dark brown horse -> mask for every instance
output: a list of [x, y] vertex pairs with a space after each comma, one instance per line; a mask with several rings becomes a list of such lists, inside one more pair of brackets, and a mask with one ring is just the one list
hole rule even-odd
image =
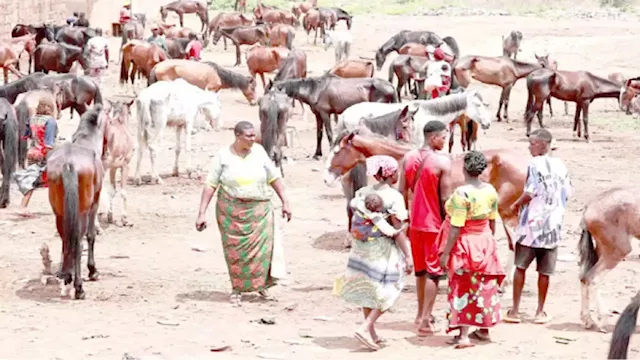
[[95, 29], [82, 27], [70, 27], [66, 26], [58, 29], [55, 33], [55, 41], [59, 43], [64, 43], [82, 48], [85, 46], [88, 40], [96, 35]]
[[463, 152], [472, 150], [472, 146], [475, 150], [475, 145], [477, 141], [478, 132], [479, 124], [468, 117], [464, 114], [462, 114], [456, 119], [450, 123], [449, 153], [451, 153], [453, 148], [454, 140], [454, 131], [455, 125], [459, 125], [461, 133], [460, 136], [460, 141]]
[[268, 42], [270, 46], [283, 46], [291, 50], [293, 47], [293, 42], [295, 38], [295, 30], [292, 26], [284, 24], [276, 24], [270, 29]]
[[184, 26], [183, 19], [184, 14], [191, 14], [195, 13], [201, 21], [202, 25], [200, 31], [206, 33], [207, 26], [209, 22], [209, 18], [206, 1], [197, 0], [178, 0], [169, 3], [169, 4], [160, 7], [160, 12], [162, 21], [165, 22], [169, 11], [175, 12], [179, 18], [179, 23], [182, 28]]
[[[273, 85], [273, 82], [285, 80], [306, 78], [307, 74], [307, 57], [303, 50], [293, 49], [284, 60], [272, 82], [271, 79], [265, 88], [265, 92], [269, 91]], [[292, 107], [295, 107], [295, 99], [292, 99]], [[300, 104], [304, 111], [302, 101], [298, 100]]]
[[30, 34], [36, 34], [36, 30], [35, 26], [31, 25], [23, 24], [16, 24], [12, 29], [11, 33], [11, 37], [15, 38]]
[[234, 66], [239, 66], [241, 63], [240, 45], [253, 45], [257, 43], [264, 46], [267, 44], [267, 29], [263, 26], [236, 26], [238, 27], [224, 28], [218, 28], [213, 35], [212, 44], [216, 45], [220, 38], [223, 37], [228, 38], [236, 47], [236, 62]]
[[49, 201], [56, 218], [56, 226], [62, 241], [62, 261], [58, 277], [64, 280], [65, 288], [61, 295], [68, 296], [68, 286], [73, 279], [75, 291], [75, 299], [85, 299], [85, 293], [82, 286], [81, 262], [82, 256], [82, 241], [85, 234], [87, 235], [89, 280], [95, 281], [99, 277], [95, 262], [94, 249], [97, 232], [96, 222], [104, 171], [101, 158], [104, 154], [105, 134], [109, 122], [101, 105], [81, 115], [78, 128], [72, 137], [72, 142], [55, 148], [48, 154], [47, 169]]
[[171, 80], [182, 78], [188, 82], [203, 89], [207, 89], [216, 92], [222, 89], [231, 88], [240, 89], [250, 104], [253, 105], [257, 102], [256, 89], [256, 81], [249, 76], [245, 76], [226, 69], [212, 62], [197, 62], [189, 60], [180, 59], [171, 59], [158, 63], [152, 70], [149, 79], [148, 86], [156, 82], [156, 81]]
[[[220, 12], [213, 18], [209, 24], [208, 32], [213, 35], [218, 28], [228, 27], [249, 26], [253, 24], [253, 20], [247, 17], [242, 13], [238, 12], [234, 12], [230, 13]], [[227, 44], [226, 37], [223, 38], [224, 46], [224, 50], [227, 50]]]
[[345, 21], [348, 30], [350, 30], [352, 25], [352, 20], [353, 16], [349, 14], [344, 10], [340, 8], [336, 7], [331, 7], [327, 9], [329, 9], [333, 11], [335, 13], [336, 17], [336, 21]]
[[[407, 88], [411, 89], [411, 79], [415, 79], [417, 76], [427, 64], [428, 60], [425, 56], [399, 55], [393, 59], [388, 69], [388, 78], [389, 82], [393, 83], [394, 74], [398, 80], [397, 93], [399, 100], [401, 97], [401, 91], [406, 83], [405, 91], [405, 95], [408, 95]], [[414, 87], [415, 89], [415, 82]]]
[[530, 135], [533, 116], [537, 113], [540, 126], [542, 128], [542, 106], [549, 96], [565, 101], [570, 101], [576, 103], [576, 112], [574, 118], [574, 136], [581, 137], [580, 115], [582, 111], [582, 118], [584, 125], [585, 139], [590, 142], [588, 128], [589, 106], [594, 99], [601, 98], [619, 98], [621, 94], [621, 89], [616, 83], [585, 71], [555, 71], [548, 69], [543, 69], [535, 72], [527, 81], [527, 86], [529, 90], [525, 119], [527, 125], [526, 136]]
[[[546, 68], [556, 71], [558, 68], [558, 63], [555, 59], [550, 59], [548, 54], [540, 56], [534, 53], [534, 55], [539, 64], [544, 68]], [[547, 100], [550, 113], [550, 117], [553, 117], [553, 114], [551, 102], [551, 96]], [[568, 116], [568, 103], [563, 101], [564, 107], [564, 114]], [[529, 81], [527, 77], [527, 84], [529, 84]]]
[[382, 45], [376, 52], [375, 57], [377, 70], [380, 71], [388, 54], [394, 51], [398, 51], [406, 44], [411, 42], [426, 45], [431, 45], [437, 48], [445, 41], [433, 32], [429, 31], [413, 31], [403, 30], [393, 36]]
[[270, 9], [264, 11], [260, 20], [269, 26], [276, 24], [284, 24], [293, 26], [297, 27], [301, 24], [291, 12], [287, 10], [274, 9]]
[[155, 65], [167, 59], [167, 56], [163, 50], [156, 44], [152, 44], [145, 41], [138, 40], [134, 40], [129, 42], [123, 47], [122, 52], [123, 54], [120, 66], [120, 84], [126, 84], [129, 78], [132, 85], [134, 84], [135, 74], [139, 73], [148, 79], [151, 71]]
[[320, 17], [323, 21], [325, 25], [326, 29], [324, 30], [335, 30], [336, 22], [337, 24], [337, 15], [332, 9], [324, 7], [320, 7], [316, 9], [320, 12]]
[[14, 108], [6, 99], [0, 97], [0, 168], [3, 177], [2, 184], [0, 188], [0, 208], [6, 208], [10, 203], [10, 181], [15, 170], [18, 158], [18, 125]]
[[166, 39], [165, 42], [167, 47], [168, 53], [168, 58], [175, 59], [187, 59], [186, 47], [191, 40], [187, 38], [177, 38], [175, 39]]
[[504, 119], [508, 122], [508, 106], [511, 89], [518, 79], [525, 77], [534, 71], [542, 68], [542, 65], [535, 63], [528, 63], [519, 61], [506, 57], [493, 57], [471, 55], [460, 58], [454, 66], [454, 73], [460, 86], [467, 88], [472, 79], [491, 85], [496, 85], [501, 87], [502, 91], [496, 116], [498, 121], [501, 121], [501, 111], [504, 105]]
[[608, 359], [628, 359], [628, 347], [631, 335], [635, 332], [638, 312], [640, 308], [640, 292], [638, 292], [621, 314], [616, 324], [611, 338]]
[[270, 73], [280, 68], [280, 66], [284, 63], [284, 59], [289, 55], [289, 49], [282, 47], [264, 47], [259, 45], [255, 45], [247, 51], [246, 56], [247, 66], [251, 77], [255, 79], [257, 73], [261, 77], [263, 88], [266, 88], [266, 83], [264, 77], [264, 73]]
[[87, 68], [83, 54], [82, 48], [64, 43], [47, 43], [45, 44], [40, 44], [36, 49], [34, 53], [34, 71], [47, 73], [50, 71], [54, 71], [58, 73], [69, 73], [75, 61], [79, 62], [83, 69]]
[[310, 10], [317, 7], [317, 0], [312, 0], [310, 1], [294, 4], [291, 11], [293, 13], [295, 17], [299, 19], [301, 15], [305, 14]]
[[325, 23], [318, 10], [316, 9], [312, 9], [308, 11], [303, 19], [303, 28], [307, 35], [307, 42], [309, 42], [309, 34], [311, 30], [315, 30], [314, 43], [316, 45], [318, 34], [318, 30], [320, 30], [320, 34], [321, 38], [324, 38], [325, 32]]
[[333, 135], [330, 120], [332, 114], [336, 117], [351, 105], [362, 102], [374, 102], [397, 103], [398, 99], [394, 87], [388, 81], [376, 78], [342, 78], [328, 74], [320, 77], [282, 81], [274, 83], [273, 87], [278, 90], [284, 90], [288, 96], [300, 100], [308, 105], [316, 117], [317, 135], [317, 146], [313, 159], [318, 159], [322, 156], [321, 143], [323, 135], [323, 125], [327, 133], [327, 137], [330, 145], [333, 141]]
[[367, 78], [365, 77], [373, 78], [375, 71], [374, 65], [371, 61], [357, 60], [346, 60], [336, 64], [331, 70], [330, 68], [329, 73], [340, 77], [347, 78]]
[[270, 91], [261, 98], [258, 103], [259, 108], [260, 128], [260, 142], [267, 153], [284, 175], [282, 164], [283, 157], [282, 146], [286, 146], [286, 126], [291, 114], [291, 100], [285, 93], [277, 91]]

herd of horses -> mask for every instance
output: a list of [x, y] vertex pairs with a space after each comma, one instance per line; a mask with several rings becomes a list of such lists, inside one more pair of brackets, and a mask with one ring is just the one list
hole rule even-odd
[[[493, 118], [480, 92], [468, 88], [473, 80], [503, 88], [495, 117], [499, 121], [509, 121], [508, 108], [511, 89], [519, 79], [526, 78], [528, 96], [525, 110], [526, 136], [530, 134], [534, 115], [542, 128], [543, 104], [547, 102], [552, 117], [550, 97], [564, 101], [567, 114], [569, 101], [575, 103], [574, 134], [589, 140], [589, 106], [596, 98], [616, 98], [625, 113], [640, 109], [640, 78], [626, 78], [617, 72], [604, 79], [587, 71], [558, 70], [558, 64], [547, 54], [535, 57], [534, 63], [516, 59], [524, 35], [517, 30], [502, 38], [503, 56], [462, 55], [457, 40], [428, 31], [402, 30], [383, 43], [370, 58], [353, 59], [350, 51], [353, 40], [350, 31], [353, 19], [344, 9], [317, 7], [317, 1], [298, 3], [290, 11], [258, 2], [252, 18], [246, 15], [246, 0], [236, 1], [236, 12], [221, 12], [210, 19], [206, 4], [196, 0], [177, 0], [160, 8], [161, 32], [165, 36], [168, 51], [142, 40], [147, 23], [146, 14], [137, 14], [123, 27], [120, 63], [120, 82], [133, 84], [136, 77], [147, 77], [147, 86], [130, 99], [103, 99], [100, 87], [89, 77], [70, 73], [75, 61], [85, 68], [84, 47], [96, 31], [89, 27], [43, 24], [14, 26], [11, 40], [0, 44], [0, 63], [5, 73], [5, 85], [0, 87], [0, 158], [3, 180], [0, 190], [0, 208], [8, 207], [10, 180], [16, 167], [25, 168], [27, 143], [22, 135], [40, 100], [47, 98], [56, 103], [58, 112], [67, 108], [80, 114], [80, 123], [70, 142], [56, 147], [48, 158], [49, 198], [63, 244], [63, 259], [59, 275], [64, 281], [64, 295], [73, 281], [77, 300], [84, 297], [80, 267], [82, 237], [87, 236], [89, 247], [89, 280], [98, 279], [93, 250], [96, 237], [101, 231], [98, 216], [104, 174], [109, 172], [108, 221], [113, 222], [113, 198], [119, 193], [123, 200], [122, 225], [128, 225], [125, 186], [131, 161], [137, 148], [137, 165], [133, 183], [141, 184], [140, 166], [144, 151], [149, 148], [152, 180], [162, 184], [155, 165], [157, 145], [166, 127], [176, 128], [174, 175], [178, 176], [181, 137], [184, 132], [188, 174], [191, 170], [191, 133], [200, 128], [220, 130], [221, 103], [216, 92], [225, 89], [239, 89], [250, 105], [257, 105], [260, 122], [259, 140], [281, 171], [287, 142], [286, 129], [296, 100], [315, 115], [317, 138], [314, 159], [321, 159], [324, 131], [330, 146], [323, 175], [328, 186], [340, 179], [347, 202], [367, 183], [363, 159], [375, 155], [389, 155], [397, 159], [424, 143], [422, 128], [430, 120], [440, 120], [452, 128], [460, 126], [463, 151], [475, 148], [480, 128], [489, 129]], [[594, 279], [611, 269], [630, 252], [630, 236], [640, 236], [637, 224], [640, 202], [635, 194], [617, 188], [604, 193], [584, 210], [580, 247], [582, 294], [582, 319], [587, 327], [604, 327], [603, 313]], [[518, 216], [509, 207], [523, 193], [528, 158], [508, 149], [483, 150], [490, 166], [482, 177], [496, 188], [499, 196], [498, 210], [511, 248]], [[196, 14], [203, 23], [197, 35], [206, 46], [229, 41], [236, 47], [236, 66], [241, 65], [241, 46], [250, 45], [245, 51], [248, 76], [209, 61], [196, 62], [184, 59], [189, 35], [196, 32], [183, 26], [183, 14]], [[295, 35], [300, 25], [308, 35], [313, 30], [319, 32], [325, 48], [335, 47], [335, 65], [320, 76], [307, 75], [307, 54], [296, 46]], [[447, 95], [428, 100], [424, 84], [433, 77], [452, 79]], [[453, 60], [435, 72], [430, 70], [429, 46], [444, 48]], [[454, 186], [463, 184], [462, 155], [452, 156]], [[618, 339], [631, 331], [621, 325], [615, 330], [612, 350], [627, 352], [625, 342]], [[595, 290], [599, 322], [592, 321], [589, 311], [590, 288]], [[134, 102], [136, 107], [137, 145], [127, 127]], [[23, 52], [29, 55], [29, 74], [21, 74], [18, 60]], [[400, 54], [390, 61], [387, 79], [377, 77], [391, 52]], [[623, 314], [621, 321], [637, 314], [640, 295]], [[168, 10], [178, 13], [180, 27], [164, 23]], [[256, 76], [260, 74], [264, 95], [258, 96]], [[339, 20], [346, 22], [346, 30], [335, 30]], [[14, 73], [19, 79], [8, 83], [8, 72]], [[119, 190], [116, 185], [116, 171], [121, 170]], [[449, 142], [449, 154], [454, 144], [453, 130]], [[276, 73], [272, 80], [265, 81], [265, 74]], [[402, 88], [410, 101], [402, 102]], [[352, 212], [347, 205], [349, 224]]]

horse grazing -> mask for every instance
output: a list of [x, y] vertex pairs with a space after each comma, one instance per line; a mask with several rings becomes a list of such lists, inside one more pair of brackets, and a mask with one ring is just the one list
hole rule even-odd
[[640, 308], [640, 292], [638, 292], [623, 311], [620, 316], [616, 324], [611, 338], [608, 359], [628, 359], [628, 347], [631, 335], [635, 332], [638, 312]]
[[534, 71], [542, 68], [542, 65], [535, 63], [528, 63], [515, 60], [505, 57], [493, 57], [470, 55], [461, 58], [457, 61], [454, 67], [454, 74], [461, 86], [467, 88], [470, 83], [472, 78], [483, 83], [490, 85], [496, 85], [502, 88], [497, 115], [497, 120], [501, 121], [501, 111], [504, 105], [504, 120], [508, 122], [508, 106], [511, 89], [518, 79], [528, 76]]
[[44, 72], [46, 75], [50, 71], [54, 71], [58, 73], [69, 73], [75, 61], [78, 61], [84, 70], [85, 69], [89, 68], [83, 55], [83, 49], [77, 46], [71, 45], [64, 43], [48, 43], [46, 44], [41, 44], [36, 47], [34, 54], [34, 72]]
[[336, 7], [332, 7], [328, 9], [332, 10], [335, 13], [336, 17], [336, 22], [341, 21], [345, 21], [348, 30], [350, 30], [352, 25], [352, 20], [353, 16], [349, 14], [344, 10], [340, 8]]
[[137, 40], [133, 40], [126, 43], [122, 49], [122, 60], [120, 66], [120, 85], [126, 84], [130, 80], [132, 86], [135, 81], [135, 77], [136, 73], [140, 73], [149, 79], [151, 71], [157, 64], [167, 59], [165, 52], [156, 44], [152, 44], [145, 41]]
[[335, 50], [335, 63], [338, 64], [342, 59], [346, 60], [349, 58], [351, 46], [353, 41], [353, 38], [350, 32], [346, 31], [335, 31], [329, 30], [324, 33], [323, 41], [325, 45], [324, 47], [325, 51], [332, 45], [334, 46]]
[[3, 70], [4, 76], [4, 81], [5, 85], [9, 83], [8, 76], [9, 71], [15, 75], [19, 78], [23, 78], [23, 74], [19, 72], [16, 68], [18, 66], [19, 58], [15, 51], [14, 51], [10, 45], [5, 43], [6, 44], [0, 44], [0, 66]]
[[[415, 78], [418, 73], [428, 64], [428, 60], [425, 56], [402, 55], [395, 57], [389, 66], [388, 71], [388, 81], [393, 83], [394, 74], [398, 80], [397, 93], [399, 100], [401, 97], [401, 91], [406, 83], [405, 95], [408, 95], [407, 88], [411, 89], [411, 85], [410, 80]], [[415, 89], [415, 82], [414, 87]]]
[[374, 65], [371, 61], [357, 60], [346, 60], [337, 64], [331, 69], [329, 71], [330, 74], [345, 78], [364, 78], [368, 77], [370, 78], [374, 77], [375, 70]]
[[510, 58], [511, 56], [515, 60], [517, 56], [517, 53], [521, 51], [520, 46], [523, 36], [521, 32], [516, 30], [512, 30], [506, 38], [502, 35], [503, 56]]
[[432, 45], [437, 48], [443, 43], [443, 40], [433, 32], [429, 31], [413, 31], [403, 30], [394, 35], [381, 46], [376, 52], [375, 57], [377, 70], [380, 71], [388, 54], [394, 51], [398, 51], [406, 44], [411, 42], [425, 45]]
[[295, 30], [292, 26], [284, 24], [276, 24], [270, 29], [269, 36], [269, 46], [283, 46], [290, 50], [293, 48], [293, 42], [295, 38]]
[[321, 37], [324, 37], [325, 29], [325, 20], [321, 17], [320, 12], [316, 9], [312, 9], [308, 11], [303, 19], [303, 23], [302, 24], [307, 36], [307, 43], [309, 43], [309, 34], [311, 30], [315, 30], [314, 45], [317, 43], [318, 29], [320, 30]]
[[0, 97], [0, 169], [3, 177], [2, 184], [0, 188], [0, 208], [6, 208], [10, 203], [10, 181], [15, 170], [18, 158], [18, 125], [14, 108], [6, 99]]
[[227, 38], [236, 46], [236, 62], [234, 66], [241, 65], [240, 45], [253, 45], [257, 43], [264, 46], [267, 44], [267, 30], [262, 26], [235, 26], [237, 27], [223, 28], [219, 28], [214, 32], [212, 41], [213, 45], [216, 45], [220, 38], [223, 37]]
[[[213, 18], [209, 24], [208, 32], [213, 35], [219, 28], [228, 27], [249, 26], [253, 24], [253, 19], [246, 17], [243, 13], [237, 12], [226, 13], [224, 12], [220, 12]], [[227, 44], [226, 37], [223, 38], [224, 46], [224, 50], [227, 50]]]
[[[603, 332], [607, 321], [607, 308], [602, 301], [597, 284], [602, 277], [617, 266], [632, 251], [631, 238], [640, 238], [639, 216], [640, 212], [640, 192], [635, 188], [626, 188], [616, 187], [598, 194], [592, 201], [587, 204], [583, 213], [581, 224], [582, 232], [579, 242], [579, 255], [581, 290], [581, 320], [586, 328], [594, 328]], [[594, 322], [590, 313], [590, 299], [591, 293], [595, 294], [595, 298], [598, 322]]]
[[82, 285], [81, 263], [82, 255], [82, 239], [86, 233], [88, 246], [88, 259], [89, 279], [95, 281], [98, 277], [94, 254], [94, 247], [97, 234], [97, 215], [104, 171], [101, 159], [104, 153], [105, 133], [109, 122], [105, 117], [107, 107], [97, 106], [81, 116], [80, 122], [71, 142], [67, 142], [51, 150], [47, 159], [47, 170], [49, 201], [56, 218], [56, 226], [62, 241], [62, 261], [58, 277], [64, 280], [64, 287], [61, 292], [61, 296], [68, 296], [70, 284], [73, 278], [76, 299], [85, 299], [85, 294]]
[[256, 74], [260, 75], [263, 85], [263, 89], [266, 88], [266, 83], [264, 77], [264, 73], [270, 73], [278, 69], [283, 64], [284, 60], [289, 54], [289, 49], [282, 47], [265, 47], [259, 45], [251, 47], [247, 52], [246, 57], [247, 66], [251, 77], [255, 80]]
[[245, 97], [252, 106], [257, 102], [256, 89], [256, 81], [252, 77], [239, 74], [226, 69], [212, 62], [198, 62], [181, 59], [172, 59], [161, 62], [154, 67], [150, 74], [148, 86], [160, 80], [174, 80], [179, 78], [183, 78], [188, 82], [204, 90], [206, 89], [216, 92], [222, 89], [231, 88], [240, 89]]
[[576, 103], [576, 112], [574, 118], [574, 136], [581, 137], [580, 113], [584, 124], [585, 138], [589, 143], [588, 120], [590, 103], [597, 98], [619, 98], [621, 94], [621, 89], [616, 83], [585, 71], [555, 71], [548, 69], [538, 70], [534, 75], [527, 79], [529, 92], [525, 118], [527, 126], [526, 135], [530, 135], [533, 116], [538, 113], [539, 126], [543, 128], [542, 119], [542, 107], [546, 99], [551, 96], [564, 101], [570, 101]]
[[177, 0], [160, 7], [160, 11], [162, 22], [166, 22], [168, 11], [173, 11], [179, 16], [179, 23], [182, 28], [184, 26], [183, 19], [184, 14], [191, 14], [195, 13], [201, 21], [201, 32], [205, 32], [207, 24], [209, 23], [209, 18], [206, 1], [198, 0]]
[[179, 176], [179, 157], [181, 150], [181, 134], [184, 130], [185, 138], [185, 149], [187, 157], [187, 171], [191, 176], [191, 135], [195, 127], [198, 113], [202, 112], [207, 120], [203, 127], [208, 130], [212, 127], [217, 130], [221, 127], [220, 121], [221, 105], [217, 92], [200, 89], [181, 78], [173, 81], [159, 81], [142, 90], [136, 100], [136, 111], [138, 127], [138, 133], [137, 164], [134, 179], [135, 185], [140, 185], [141, 181], [140, 174], [140, 166], [145, 148], [149, 148], [152, 176], [159, 185], [163, 183], [156, 170], [155, 162], [157, 144], [167, 126], [176, 128], [175, 162], [172, 175]]
[[286, 138], [286, 126], [291, 114], [291, 99], [284, 93], [277, 91], [271, 91], [263, 96], [258, 102], [259, 110], [261, 143], [267, 153], [281, 171], [284, 177], [284, 173], [282, 163], [283, 157], [282, 146], [288, 146]]
[[[273, 84], [273, 82], [291, 79], [299, 79], [307, 77], [307, 57], [303, 50], [293, 49], [284, 60], [272, 82], [271, 79], [265, 88], [265, 92], [269, 92]], [[295, 99], [292, 99], [292, 107], [295, 107]], [[304, 113], [304, 108], [301, 101], [299, 101], [302, 108]]]
[[[115, 196], [119, 193], [123, 202], [123, 206], [121, 216], [122, 226], [130, 226], [131, 224], [127, 219], [127, 198], [125, 188], [128, 178], [130, 162], [133, 156], [135, 146], [133, 138], [128, 129], [128, 125], [131, 114], [130, 108], [135, 99], [126, 102], [118, 100], [116, 101], [107, 100], [110, 110], [108, 114], [109, 125], [105, 133], [105, 139], [106, 155], [103, 161], [104, 169], [109, 171], [109, 189], [108, 194], [109, 202], [107, 214], [107, 221], [113, 224], [113, 204]], [[117, 191], [116, 179], [116, 175], [119, 168], [120, 172], [120, 189]]]
[[331, 146], [333, 135], [330, 122], [330, 114], [336, 116], [352, 105], [368, 101], [373, 102], [398, 103], [394, 87], [388, 81], [375, 78], [342, 78], [328, 74], [320, 77], [302, 79], [288, 80], [274, 83], [273, 88], [286, 92], [288, 96], [299, 100], [307, 104], [316, 117], [317, 135], [317, 147], [313, 157], [317, 160], [322, 156], [321, 143], [323, 135], [323, 125], [327, 133], [327, 138]]

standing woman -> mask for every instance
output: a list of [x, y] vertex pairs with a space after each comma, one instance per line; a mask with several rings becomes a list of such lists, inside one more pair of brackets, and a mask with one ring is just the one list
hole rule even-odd
[[[448, 270], [449, 282], [448, 299], [450, 307], [448, 315], [449, 325], [448, 332], [458, 329], [460, 333], [447, 343], [456, 345], [456, 349], [474, 346], [470, 341], [470, 337], [482, 341], [490, 341], [489, 329], [501, 320], [499, 288], [505, 276], [497, 254], [497, 246], [495, 238], [495, 220], [498, 216], [497, 207], [498, 196], [493, 186], [480, 180], [479, 176], [487, 167], [486, 158], [481, 152], [471, 151], [464, 156], [464, 172], [466, 183], [455, 190], [445, 205], [447, 215], [440, 234], [441, 248], [445, 248], [440, 258], [442, 267]], [[477, 327], [477, 330], [469, 335], [469, 326]]]
[[234, 128], [235, 140], [232, 145], [219, 149], [214, 158], [202, 194], [196, 225], [196, 230], [201, 231], [206, 228], [206, 210], [217, 189], [216, 216], [232, 286], [231, 303], [239, 306], [241, 302], [241, 294], [245, 292], [257, 292], [264, 297], [268, 297], [267, 289], [276, 284], [270, 273], [274, 244], [274, 214], [270, 199], [273, 194], [270, 187], [274, 189], [282, 203], [282, 215], [289, 221], [291, 217], [291, 212], [280, 174], [262, 146], [255, 143], [255, 128], [250, 122], [240, 121]]

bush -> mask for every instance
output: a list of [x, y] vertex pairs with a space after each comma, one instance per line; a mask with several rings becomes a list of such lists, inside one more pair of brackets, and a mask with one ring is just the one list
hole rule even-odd
[[600, 4], [600, 6], [605, 7], [612, 7], [620, 9], [626, 9], [630, 8], [633, 2], [633, 0], [599, 0]]

